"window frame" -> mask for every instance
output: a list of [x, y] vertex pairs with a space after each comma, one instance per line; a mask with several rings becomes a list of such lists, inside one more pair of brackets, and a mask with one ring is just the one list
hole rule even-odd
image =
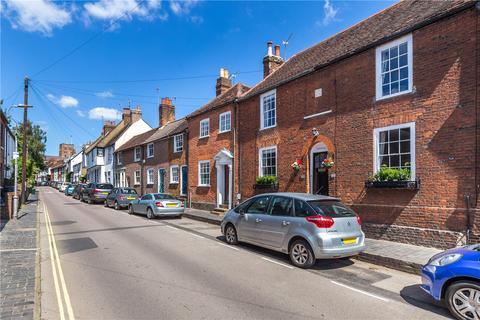
[[416, 149], [415, 151], [416, 141], [415, 122], [410, 122], [406, 123], [399, 124], [383, 127], [375, 128], [373, 131], [374, 155], [373, 164], [373, 172], [376, 173], [380, 170], [379, 137], [380, 132], [398, 129], [405, 128], [410, 128], [410, 160], [411, 168], [410, 170], [411, 174], [410, 181], [416, 181]]
[[[210, 120], [209, 118], [205, 118], [205, 119], [200, 120], [199, 125], [199, 138], [204, 138], [209, 137], [210, 129]], [[202, 135], [202, 125], [203, 123], [207, 123], [208, 127], [207, 129], [207, 133], [206, 135]]]
[[[211, 183], [211, 172], [210, 174], [211, 168], [210, 161], [208, 160], [199, 160], [198, 163], [198, 186], [203, 187], [210, 187]], [[205, 163], [208, 163], [209, 167], [208, 176], [209, 174], [209, 183], [207, 184], [202, 184], [201, 173], [202, 175], [201, 169], [201, 165]]]
[[[231, 115], [231, 111], [227, 111], [222, 113], [219, 115], [219, 133], [231, 132], [232, 122]], [[228, 129], [226, 129], [222, 130], [222, 117], [223, 117], [225, 122], [225, 126], [226, 128], [226, 123], [227, 115], [229, 118], [229, 125]]]
[[[141, 160], [142, 153], [141, 151], [141, 147], [138, 146], [134, 148], [134, 162], [137, 162]], [[137, 158], [137, 150], [140, 150], [139, 154], [139, 158]]]
[[[179, 184], [180, 182], [180, 174], [179, 165], [173, 165], [171, 166], [170, 167], [170, 176], [169, 183], [172, 184]], [[174, 176], [173, 171], [173, 169], [177, 169], [177, 181], [173, 180]]]
[[[413, 39], [412, 34], [409, 34], [379, 46], [375, 50], [375, 68], [376, 100], [378, 101], [405, 94], [411, 93], [413, 90]], [[398, 46], [407, 41], [407, 57], [408, 75], [409, 85], [408, 90], [403, 91], [383, 96], [382, 93], [382, 63], [381, 54], [383, 50], [393, 47]]]
[[117, 166], [118, 165], [122, 165], [121, 156], [122, 156], [122, 152], [121, 151], [117, 152], [116, 157]]
[[[277, 104], [276, 93], [276, 89], [273, 89], [260, 95], [260, 130], [262, 130], [276, 127], [277, 125], [277, 118], [278, 120], [277, 113]], [[264, 119], [265, 121], [264, 114], [264, 106], [263, 99], [267, 97], [272, 95], [274, 95], [275, 99], [275, 121], [274, 125], [268, 126], [264, 126]]]
[[[150, 143], [148, 143], [147, 146], [147, 158], [153, 158], [154, 156], [154, 143], [152, 142]], [[150, 145], [152, 148], [152, 152], [150, 155]]]
[[[141, 171], [139, 170], [135, 170], [134, 173], [134, 185], [136, 185], [136, 186], [141, 184]], [[137, 176], [139, 180], [137, 183]], [[138, 172], [138, 176], [137, 174]]]
[[[154, 169], [152, 168], [150, 168], [146, 170], [147, 175], [147, 179], [145, 180], [147, 180], [146, 184], [149, 185], [153, 185], [154, 183]], [[151, 178], [152, 178], [150, 181], [150, 177], [149, 175], [151, 172]]]
[[[174, 134], [173, 141], [173, 147], [174, 145], [173, 152], [176, 153], [183, 152], [184, 142], [184, 137], [183, 133], [175, 135]], [[181, 136], [181, 148], [177, 148], [177, 144], [178, 140]]]
[[274, 145], [265, 147], [259, 149], [258, 156], [259, 161], [258, 165], [258, 169], [259, 175], [261, 177], [265, 176], [263, 175], [262, 164], [262, 157], [263, 151], [271, 149], [275, 149], [275, 176], [279, 177], [278, 176], [278, 150], [277, 145]]

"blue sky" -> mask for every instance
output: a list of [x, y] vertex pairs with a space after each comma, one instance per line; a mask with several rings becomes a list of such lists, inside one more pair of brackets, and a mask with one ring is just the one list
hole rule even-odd
[[[64, 2], [44, 0], [1, 0], [1, 60], [0, 97], [4, 99], [4, 106], [16, 121], [22, 121], [21, 111], [9, 106], [23, 102], [23, 78], [26, 74], [32, 79], [29, 103], [35, 107], [29, 110], [29, 118], [47, 131], [47, 154], [58, 154], [58, 143], [72, 141], [78, 149], [80, 145], [97, 137], [102, 127], [102, 119], [114, 119], [123, 106], [140, 106], [145, 120], [154, 128], [158, 123], [158, 96], [175, 98], [177, 118], [183, 117], [215, 96], [215, 80], [222, 66], [237, 74], [233, 81], [253, 85], [262, 79], [262, 58], [266, 53], [266, 41], [271, 40], [278, 45], [292, 34], [286, 53], [287, 57], [313, 45], [391, 5], [393, 1], [322, 1], [300, 2], [273, 1], [265, 2], [216, 1], [102, 0], [97, 2], [85, 1]], [[101, 31], [112, 25], [106, 32]]]

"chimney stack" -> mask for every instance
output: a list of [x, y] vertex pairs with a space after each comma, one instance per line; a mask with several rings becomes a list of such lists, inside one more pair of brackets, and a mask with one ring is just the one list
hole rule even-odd
[[159, 107], [159, 127], [162, 127], [167, 124], [171, 122], [175, 121], [175, 107], [172, 103], [172, 99], [166, 97], [161, 99], [161, 103]]
[[227, 69], [221, 67], [220, 71], [220, 75], [218, 79], [216, 81], [216, 96], [218, 96], [225, 92], [232, 87], [232, 84], [230, 79], [229, 78], [229, 73]]
[[103, 126], [102, 135], [105, 136], [109, 133], [116, 127], [115, 122], [116, 121], [105, 121]]
[[280, 55], [280, 47], [279, 45], [275, 45], [275, 50], [273, 55], [272, 49], [272, 45], [273, 45], [272, 41], [268, 41], [267, 44], [267, 55], [263, 58], [264, 74], [264, 78], [266, 77], [280, 67], [283, 62], [283, 61]]
[[133, 123], [141, 119], [142, 118], [142, 114], [139, 104], [136, 109], [132, 109], [131, 112], [131, 123]]
[[130, 107], [124, 107], [122, 111], [122, 120], [126, 120], [124, 121], [129, 122], [131, 119], [131, 111]]

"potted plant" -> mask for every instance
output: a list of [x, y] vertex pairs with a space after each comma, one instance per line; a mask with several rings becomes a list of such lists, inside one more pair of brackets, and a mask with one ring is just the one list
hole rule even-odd
[[258, 176], [256, 179], [256, 184], [254, 185], [254, 189], [271, 189], [275, 190], [278, 189], [278, 178], [275, 176]]
[[334, 162], [333, 159], [329, 158], [327, 158], [323, 160], [321, 164], [321, 167], [327, 169], [332, 168], [334, 166]]
[[366, 188], [386, 188], [409, 189], [419, 189], [419, 181], [411, 181], [411, 172], [409, 168], [390, 168], [385, 165], [382, 165], [379, 171], [373, 175], [369, 177], [365, 184]]
[[302, 165], [303, 164], [301, 159], [298, 159], [292, 163], [291, 166], [295, 171], [299, 171], [301, 169]]

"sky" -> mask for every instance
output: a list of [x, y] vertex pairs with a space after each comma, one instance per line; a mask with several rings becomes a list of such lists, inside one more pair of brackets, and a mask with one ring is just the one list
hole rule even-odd
[[[227, 68], [234, 76], [232, 80], [252, 86], [262, 80], [262, 59], [266, 53], [266, 43], [270, 40], [281, 46], [281, 56], [287, 58], [343, 30], [393, 4], [393, 1], [335, 1], [331, 0], [309, 1], [198, 1], [194, 0], [174, 1], [144, 0], [57, 1], [43, 0], [1, 0], [0, 15], [0, 98], [4, 100], [3, 108], [13, 118], [12, 125], [23, 120], [22, 110], [13, 106], [23, 103], [23, 80], [26, 75], [30, 78], [29, 101], [29, 118], [47, 132], [47, 155], [57, 155], [59, 143], [74, 143], [78, 152], [82, 144], [97, 139], [105, 120], [118, 120], [123, 106], [140, 107], [145, 121], [152, 127], [158, 127], [158, 97], [172, 97], [176, 108], [176, 118], [184, 117], [215, 97], [215, 82], [221, 68]], [[287, 47], [281, 43], [289, 38]]]

